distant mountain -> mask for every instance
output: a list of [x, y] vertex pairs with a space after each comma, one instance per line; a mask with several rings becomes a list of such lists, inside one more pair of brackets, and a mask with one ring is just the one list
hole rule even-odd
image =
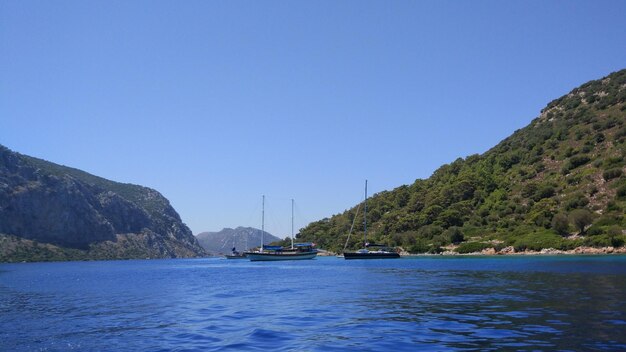
[[[601, 79], [588, 82], [548, 104], [528, 126], [519, 130], [482, 155], [472, 155], [442, 166], [428, 179], [418, 179], [413, 184], [378, 193], [368, 201], [368, 240], [403, 247], [413, 252], [439, 252], [452, 243], [460, 243], [459, 252], [493, 248], [497, 251], [504, 247], [518, 251], [552, 248], [564, 250], [582, 246], [598, 247], [623, 246], [626, 239], [626, 99], [626, 70], [621, 70]], [[300, 239], [317, 242], [320, 247], [337, 251], [342, 249], [354, 218], [356, 225], [349, 246], [354, 249], [362, 245], [363, 209], [356, 215], [356, 206], [344, 212], [310, 224], [300, 232]]]
[[[238, 227], [234, 229], [230, 228], [225, 228], [218, 232], [203, 232], [196, 235], [197, 238], [201, 246], [208, 252], [214, 254], [229, 253], [234, 246], [240, 251], [249, 248], [259, 247], [261, 242], [261, 230], [249, 227]], [[282, 240], [281, 239], [266, 232], [264, 232], [264, 244], [269, 244], [275, 242]]]
[[189, 229], [182, 221], [167, 199], [155, 190], [137, 185], [119, 183], [95, 176], [85, 172], [14, 152], [0, 145], [0, 244], [0, 261], [31, 260], [150, 258], [194, 257], [206, 254]]

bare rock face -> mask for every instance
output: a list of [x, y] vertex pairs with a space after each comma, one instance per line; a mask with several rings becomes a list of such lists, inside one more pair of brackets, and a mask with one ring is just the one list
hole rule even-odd
[[486, 255], [493, 255], [497, 254], [496, 250], [493, 248], [487, 248], [482, 250], [481, 254]]
[[[80, 171], [16, 153], [0, 145], [0, 233], [66, 248], [100, 252], [107, 246], [113, 249], [108, 257], [115, 258], [115, 253], [125, 253], [122, 258], [171, 257], [189, 257], [205, 255], [192, 233], [166, 199], [156, 191], [145, 187], [114, 182]], [[134, 238], [132, 255], [124, 251], [122, 239]], [[93, 252], [97, 260], [103, 257]], [[158, 243], [158, 249], [151, 248]]]
[[499, 254], [514, 254], [515, 252], [515, 248], [512, 246], [507, 246], [499, 251]]

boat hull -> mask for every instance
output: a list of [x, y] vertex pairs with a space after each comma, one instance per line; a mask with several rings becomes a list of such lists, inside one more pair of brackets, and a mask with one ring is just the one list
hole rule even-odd
[[393, 259], [400, 258], [400, 254], [393, 252], [369, 252], [365, 253], [351, 252], [345, 252], [343, 255], [345, 260], [354, 259]]
[[307, 252], [305, 253], [284, 253], [280, 254], [276, 253], [246, 253], [247, 258], [251, 261], [273, 261], [296, 260], [303, 260], [312, 259], [317, 256], [317, 252]]
[[246, 255], [225, 255], [226, 259], [247, 259]]

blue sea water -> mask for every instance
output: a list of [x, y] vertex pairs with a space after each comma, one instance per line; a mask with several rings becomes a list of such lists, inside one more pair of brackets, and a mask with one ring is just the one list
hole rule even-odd
[[362, 351], [561, 350], [566, 351], [593, 350], [626, 351], [626, 256], [507, 256], [502, 257], [424, 257], [389, 260], [348, 261], [332, 257], [323, 257], [307, 261], [281, 262], [251, 262], [244, 260], [206, 259], [0, 264], [0, 351], [267, 351]]

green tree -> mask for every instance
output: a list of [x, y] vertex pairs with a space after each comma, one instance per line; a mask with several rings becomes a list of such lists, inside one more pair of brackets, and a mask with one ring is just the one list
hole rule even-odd
[[414, 244], [410, 245], [408, 249], [410, 253], [424, 253], [428, 252], [431, 248], [431, 247], [426, 240], [422, 239], [417, 239]]
[[569, 232], [569, 220], [566, 214], [563, 213], [559, 213], [554, 216], [552, 220], [552, 229], [560, 235], [563, 236], [567, 235]]
[[425, 226], [421, 226], [417, 232], [417, 236], [421, 238], [428, 239], [432, 239], [437, 236], [441, 234], [443, 230], [440, 226], [434, 225], [429, 225]]
[[552, 198], [544, 198], [538, 202], [533, 205], [529, 212], [527, 217], [529, 222], [538, 226], [542, 226], [548, 228], [550, 225], [550, 221], [553, 217], [554, 211], [557, 205], [555, 200]]
[[455, 209], [448, 208], [439, 215], [439, 220], [443, 223], [444, 227], [461, 226], [463, 225], [463, 220], [462, 215], [460, 212]]
[[591, 224], [593, 220], [593, 217], [590, 211], [585, 209], [575, 209], [570, 212], [569, 217], [572, 224], [578, 229], [580, 234], [584, 234], [586, 226]]
[[460, 228], [455, 226], [454, 226], [447, 229], [444, 234], [447, 238], [450, 243], [456, 244], [460, 243], [464, 241], [464, 235]]

